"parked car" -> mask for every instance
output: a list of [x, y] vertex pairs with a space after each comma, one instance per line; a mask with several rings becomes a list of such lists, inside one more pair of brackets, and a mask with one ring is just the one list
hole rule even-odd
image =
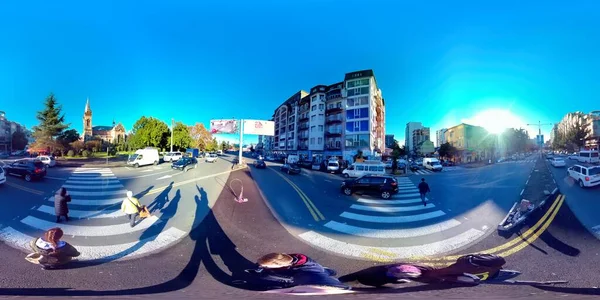
[[568, 175], [572, 178], [578, 183], [581, 188], [595, 186], [600, 184], [600, 166], [589, 166], [578, 164], [567, 169]]
[[4, 184], [6, 181], [6, 174], [3, 168], [1, 166], [0, 169], [0, 185]]
[[398, 182], [394, 177], [387, 175], [366, 175], [355, 179], [351, 179], [343, 181], [340, 188], [342, 193], [348, 196], [352, 195], [354, 193], [359, 192], [365, 194], [372, 194], [377, 195], [384, 199], [390, 199], [392, 195], [398, 193]]
[[34, 179], [39, 179], [43, 178], [46, 174], [46, 169], [44, 164], [40, 160], [34, 159], [21, 159], [9, 164], [4, 166], [4, 170], [7, 175], [20, 176], [24, 178], [28, 182]]
[[264, 160], [255, 160], [254, 164], [255, 168], [260, 169], [262, 169], [266, 168], [266, 164]]
[[552, 166], [557, 167], [565, 167], [566, 165], [566, 161], [565, 163], [564, 159], [558, 157], [554, 157], [550, 162]]
[[153, 164], [154, 165], [158, 165], [160, 160], [158, 149], [153, 147], [145, 147], [147, 148], [135, 150], [135, 153], [128, 158], [127, 165], [135, 166], [133, 167], [137, 168], [140, 166], [149, 165]]
[[300, 167], [296, 164], [290, 164], [286, 163], [281, 166], [281, 171], [285, 172], [289, 174], [300, 174], [301, 172], [301, 171]]
[[315, 162], [312, 163], [311, 169], [313, 170], [317, 170], [317, 171], [321, 170], [321, 164], [315, 161]]
[[5, 159], [9, 157], [9, 153], [5, 152], [0, 152], [0, 159]]
[[299, 163], [297, 164], [301, 167], [309, 169], [312, 167], [312, 162], [310, 161], [302, 161], [298, 162]]
[[192, 157], [182, 157], [182, 158], [176, 161], [171, 165], [172, 169], [176, 169], [179, 170], [186, 172], [190, 169], [193, 169], [197, 168], [198, 162], [196, 158]]
[[183, 157], [182, 153], [180, 152], [167, 152], [163, 157], [163, 161], [166, 162], [170, 162], [177, 161]]
[[51, 168], [52, 167], [56, 166], [56, 160], [54, 156], [41, 155], [37, 157], [44, 165]]
[[338, 173], [340, 170], [340, 165], [338, 161], [335, 161], [331, 160], [333, 161], [328, 161], [327, 166], [327, 172], [336, 173]]
[[416, 171], [420, 169], [420, 167], [417, 163], [413, 162], [410, 165], [410, 170], [412, 171]]
[[579, 155], [577, 154], [572, 154], [568, 156], [568, 159], [571, 160], [577, 160], [579, 159]]
[[209, 154], [209, 155], [205, 157], [205, 162], [213, 163], [216, 162], [217, 158], [218, 158], [216, 154]]

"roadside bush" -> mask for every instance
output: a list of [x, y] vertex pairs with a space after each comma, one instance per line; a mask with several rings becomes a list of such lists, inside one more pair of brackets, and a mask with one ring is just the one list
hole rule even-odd
[[67, 153], [68, 158], [69, 157], [73, 157], [75, 154], [73, 150], [69, 150]]
[[83, 150], [82, 152], [82, 156], [84, 157], [88, 157], [88, 158], [92, 156], [92, 153], [91, 152], [87, 150]]

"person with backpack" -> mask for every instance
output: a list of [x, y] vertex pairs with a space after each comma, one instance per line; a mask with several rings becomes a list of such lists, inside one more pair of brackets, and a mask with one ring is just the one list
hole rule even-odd
[[136, 220], [136, 219], [142, 208], [142, 206], [137, 198], [133, 197], [133, 195], [132, 191], [127, 191], [127, 196], [123, 201], [121, 207], [121, 211], [128, 215], [130, 222], [130, 227], [134, 228]]
[[56, 227], [48, 230], [44, 233], [43, 237], [33, 239], [30, 243], [30, 247], [34, 252], [28, 255], [25, 259], [32, 263], [40, 265], [44, 270], [57, 268], [66, 264], [72, 261], [72, 259], [78, 257], [80, 254], [74, 247], [65, 241], [61, 240], [64, 234], [61, 228]]
[[426, 206], [426, 194], [431, 191], [429, 185], [425, 182], [425, 178], [421, 178], [421, 183], [419, 183], [418, 187], [420, 195], [420, 197], [424, 206]]

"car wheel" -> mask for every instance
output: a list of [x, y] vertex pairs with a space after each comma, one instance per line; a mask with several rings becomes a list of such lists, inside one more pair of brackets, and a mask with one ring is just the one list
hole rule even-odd
[[32, 178], [30, 174], [26, 174], [24, 177], [25, 181], [29, 182], [33, 179]]
[[287, 174], [290, 174], [290, 169], [288, 169], [287, 172]]
[[352, 194], [352, 190], [349, 188], [344, 188], [343, 193], [348, 196], [350, 196]]
[[139, 168], [139, 164], [137, 163], [135, 164], [134, 165], [135, 168]]
[[198, 165], [199, 164], [195, 164], [194, 167], [194, 169], [196, 169]]
[[155, 166], [158, 165], [158, 161], [154, 161], [154, 163], [153, 163]]
[[586, 187], [585, 186], [582, 180], [580, 178], [579, 181], [579, 186], [582, 188]]
[[381, 197], [384, 199], [389, 199], [391, 197], [391, 193], [388, 191], [384, 191], [381, 193]]
[[189, 168], [186, 166], [185, 168], [184, 166], [184, 170], [183, 168], [184, 172], [188, 172]]
[[348, 175], [347, 173], [342, 176], [345, 178], [349, 178], [349, 173]]

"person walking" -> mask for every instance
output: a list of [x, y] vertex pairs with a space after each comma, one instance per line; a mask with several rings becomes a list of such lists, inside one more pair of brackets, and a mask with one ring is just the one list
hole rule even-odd
[[421, 178], [421, 183], [419, 183], [418, 188], [419, 189], [420, 197], [424, 206], [426, 206], [426, 195], [429, 191], [430, 193], [430, 188], [428, 184], [425, 182], [425, 178]]
[[68, 202], [71, 202], [71, 197], [67, 192], [66, 188], [62, 187], [56, 192], [56, 193], [54, 197], [55, 211], [56, 217], [56, 223], [60, 223], [61, 221], [61, 217], [65, 217], [65, 221], [69, 221], [68, 212], [69, 212], [68, 207]]
[[128, 215], [130, 222], [130, 227], [134, 227], [136, 220], [137, 217], [140, 211], [142, 206], [140, 204], [137, 198], [133, 197], [133, 195], [132, 191], [127, 191], [127, 196], [123, 201], [121, 207], [121, 211]]

